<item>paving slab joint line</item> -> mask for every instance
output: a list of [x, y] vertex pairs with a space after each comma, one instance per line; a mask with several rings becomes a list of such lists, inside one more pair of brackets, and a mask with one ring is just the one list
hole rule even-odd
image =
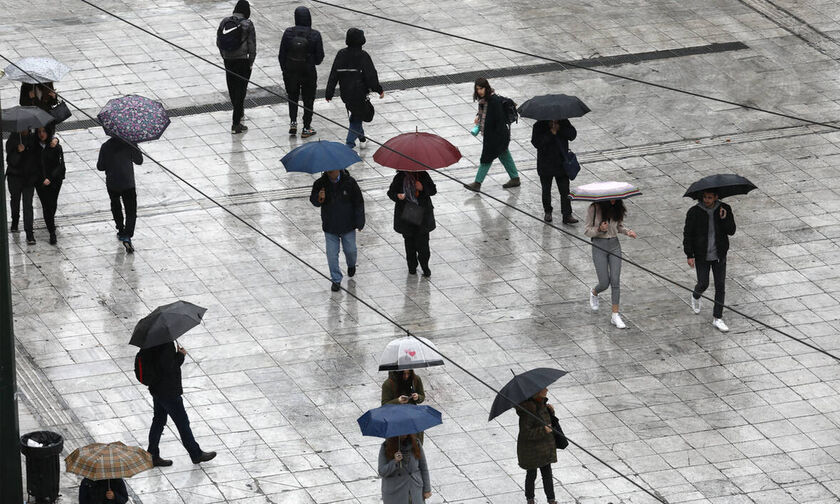
[[817, 51], [835, 60], [840, 61], [840, 42], [826, 33], [818, 29], [793, 13], [770, 0], [737, 0], [742, 4], [769, 20], [781, 28], [795, 36]]

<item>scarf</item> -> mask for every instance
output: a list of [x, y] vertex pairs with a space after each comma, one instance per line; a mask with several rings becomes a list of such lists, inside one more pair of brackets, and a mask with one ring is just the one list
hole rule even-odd
[[478, 102], [478, 106], [479, 130], [482, 135], [484, 134], [487, 106], [487, 98], [481, 98]]
[[412, 173], [406, 172], [404, 177], [403, 184], [403, 192], [408, 200], [419, 205], [417, 197], [419, 193], [416, 188], [415, 183], [417, 179]]

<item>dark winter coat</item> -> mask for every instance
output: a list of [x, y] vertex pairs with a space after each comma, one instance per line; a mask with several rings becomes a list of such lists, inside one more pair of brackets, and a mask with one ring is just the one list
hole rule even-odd
[[[707, 212], [695, 204], [688, 210], [685, 221], [683, 245], [687, 258], [699, 258], [705, 261], [708, 242], [708, 225], [709, 217]], [[729, 248], [729, 236], [734, 235], [736, 231], [736, 226], [731, 207], [727, 203], [720, 202], [719, 208], [726, 209], [726, 219], [720, 219], [719, 209], [714, 213], [715, 236], [717, 253], [719, 258], [724, 258]]]
[[532, 398], [520, 404], [525, 410], [536, 415], [542, 422], [518, 408], [516, 410], [519, 420], [519, 432], [517, 440], [517, 453], [519, 466], [527, 470], [539, 468], [557, 461], [556, 446], [553, 433], [545, 431], [545, 425], [551, 425], [550, 412], [546, 405], [548, 400], [537, 401]]
[[325, 92], [325, 98], [330, 101], [335, 93], [336, 84], [339, 85], [341, 98], [348, 110], [355, 115], [363, 115], [365, 99], [369, 92], [382, 93], [383, 89], [379, 82], [377, 72], [371, 59], [367, 52], [361, 49], [365, 42], [364, 31], [351, 27], [346, 34], [346, 48], [339, 50], [332, 65]]
[[[364, 200], [360, 189], [356, 181], [352, 178], [347, 170], [341, 170], [339, 181], [333, 184], [326, 172], [313, 184], [310, 200], [313, 205], [321, 208], [322, 228], [324, 232], [335, 234], [343, 234], [356, 229], [360, 230], [364, 228], [365, 220]], [[325, 189], [326, 196], [324, 203], [319, 203], [318, 194], [321, 188]]]
[[417, 375], [413, 373], [413, 375], [410, 388], [402, 378], [403, 371], [391, 371], [388, 378], [382, 383], [381, 400], [381, 404], [399, 404], [399, 396], [404, 395], [411, 396], [411, 393], [418, 393], [418, 398], [416, 401], [412, 399], [409, 400], [409, 404], [419, 404], [425, 401], [424, 389], [422, 379]]
[[531, 143], [537, 150], [537, 171], [539, 176], [567, 176], [562, 164], [569, 149], [569, 142], [576, 138], [576, 130], [567, 119], [562, 119], [557, 134], [552, 134], [550, 128], [551, 121], [538, 121], [533, 125]]
[[287, 67], [287, 53], [293, 38], [299, 34], [306, 37], [308, 41], [308, 47], [307, 64], [308, 70], [317, 76], [315, 66], [321, 64], [324, 58], [324, 54], [322, 38], [318, 30], [311, 29], [311, 15], [309, 9], [303, 6], [299, 6], [294, 10], [295, 26], [287, 28], [284, 32], [282, 36], [278, 54], [278, 58], [281, 69], [285, 74]]
[[[50, 82], [39, 84], [22, 83], [21, 87], [19, 103], [22, 106], [35, 106], [45, 111], [49, 112], [58, 102], [57, 96], [50, 96], [49, 92], [54, 90], [54, 84]], [[31, 98], [29, 95], [30, 91], [35, 91], [40, 86], [41, 97], [36, 96]]]
[[405, 177], [405, 172], [400, 171], [395, 176], [387, 192], [388, 197], [395, 202], [394, 218], [394, 222], [393, 226], [395, 231], [404, 235], [413, 235], [419, 233], [428, 233], [435, 229], [436, 225], [434, 214], [434, 207], [430, 196], [436, 195], [436, 186], [427, 172], [423, 171], [417, 172], [413, 172], [418, 181], [422, 184], [423, 190], [416, 196], [419, 204], [424, 210], [424, 216], [422, 224], [419, 226], [412, 225], [400, 219], [408, 198], [401, 200], [396, 196], [404, 191], [403, 185]]
[[[38, 165], [36, 164], [35, 135], [31, 133], [27, 135], [22, 136], [17, 132], [12, 132], [6, 143], [6, 157], [7, 169], [6, 174], [10, 177], [18, 177], [22, 178], [26, 186], [35, 186], [38, 181]], [[18, 152], [18, 144], [23, 144], [25, 148], [23, 152]]]
[[149, 348], [144, 351], [147, 365], [154, 366], [158, 377], [157, 381], [149, 387], [150, 393], [154, 395], [166, 397], [175, 397], [183, 395], [181, 367], [185, 359], [185, 355], [177, 351], [175, 343], [168, 343]]
[[49, 146], [52, 138], [47, 138], [44, 146], [42, 147], [37, 139], [34, 148], [34, 161], [38, 175], [37, 184], [42, 184], [46, 178], [52, 182], [65, 179], [66, 169], [63, 154], [63, 149], [60, 143], [53, 147]]
[[[80, 484], [79, 491], [79, 504], [126, 504], [128, 501], [128, 494], [124, 479], [99, 480], [95, 481], [85, 477]], [[107, 500], [105, 494], [109, 488], [115, 495], [113, 500]]]
[[506, 115], [502, 104], [502, 100], [495, 94], [491, 94], [486, 101], [486, 115], [484, 123], [483, 147], [480, 159], [480, 163], [490, 163], [497, 158], [508, 149], [510, 140], [510, 130], [506, 120]]
[[97, 165], [97, 170], [106, 172], [106, 186], [109, 191], [116, 192], [121, 192], [135, 187], [134, 164], [141, 165], [143, 161], [143, 156], [135, 147], [117, 138], [111, 138], [104, 143], [100, 149]]

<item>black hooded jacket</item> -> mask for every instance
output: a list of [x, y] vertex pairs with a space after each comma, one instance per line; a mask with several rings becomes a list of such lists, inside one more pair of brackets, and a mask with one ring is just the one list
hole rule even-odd
[[308, 8], [301, 6], [296, 8], [294, 13], [295, 21], [295, 26], [290, 27], [285, 30], [282, 37], [278, 55], [278, 59], [281, 69], [285, 73], [287, 70], [287, 51], [289, 50], [292, 39], [299, 35], [305, 37], [308, 41], [307, 67], [310, 72], [315, 72], [315, 66], [321, 64], [324, 58], [323, 42], [319, 31], [311, 29], [311, 15]]
[[106, 186], [109, 191], [120, 192], [130, 189], [135, 188], [134, 165], [141, 165], [143, 161], [143, 156], [135, 147], [117, 138], [112, 137], [101, 146], [97, 164], [97, 170], [106, 172]]
[[346, 35], [346, 47], [338, 51], [332, 66], [326, 87], [325, 98], [330, 101], [335, 93], [335, 86], [339, 85], [341, 99], [352, 113], [360, 115], [363, 111], [366, 96], [369, 92], [382, 93], [383, 89], [379, 82], [377, 72], [369, 55], [362, 47], [366, 41], [362, 30], [355, 28], [350, 28]]
[[[338, 182], [333, 183], [326, 172], [313, 184], [310, 200], [313, 205], [321, 208], [322, 228], [324, 232], [335, 234], [341, 234], [349, 232], [355, 229], [363, 230], [365, 222], [364, 200], [360, 189], [356, 181], [352, 178], [347, 170], [342, 170]], [[319, 203], [318, 194], [321, 188], [325, 189], [326, 196], [324, 203]]]
[[[35, 149], [35, 135], [31, 133], [22, 136], [17, 132], [12, 132], [6, 143], [6, 152], [7, 176], [12, 177], [18, 177], [22, 178], [26, 186], [34, 186], [38, 180], [38, 172], [35, 160], [37, 153]], [[23, 152], [18, 151], [19, 144], [24, 146]]]
[[38, 139], [37, 132], [33, 148], [33, 161], [37, 175], [37, 181], [38, 185], [43, 184], [44, 180], [48, 179], [53, 182], [64, 180], [66, 171], [63, 155], [63, 148], [59, 142], [54, 148], [50, 144], [54, 136], [50, 134], [42, 146]]
[[181, 367], [185, 359], [185, 355], [177, 351], [175, 343], [167, 343], [153, 347], [144, 350], [148, 362], [152, 362], [156, 369], [158, 378], [149, 388], [151, 394], [166, 397], [175, 397], [183, 395]]
[[566, 175], [563, 163], [566, 155], [569, 151], [569, 142], [574, 140], [577, 134], [576, 130], [567, 119], [562, 119], [557, 134], [551, 133], [551, 122], [542, 120], [535, 123], [532, 129], [531, 143], [537, 150], [537, 174], [542, 177], [549, 176]]

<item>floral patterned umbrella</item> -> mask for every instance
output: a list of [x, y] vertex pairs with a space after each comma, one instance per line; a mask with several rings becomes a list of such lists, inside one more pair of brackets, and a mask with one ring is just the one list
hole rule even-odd
[[170, 123], [167, 112], [161, 103], [138, 95], [128, 95], [110, 100], [100, 112], [97, 117], [107, 135], [114, 136], [133, 143], [159, 139]]

